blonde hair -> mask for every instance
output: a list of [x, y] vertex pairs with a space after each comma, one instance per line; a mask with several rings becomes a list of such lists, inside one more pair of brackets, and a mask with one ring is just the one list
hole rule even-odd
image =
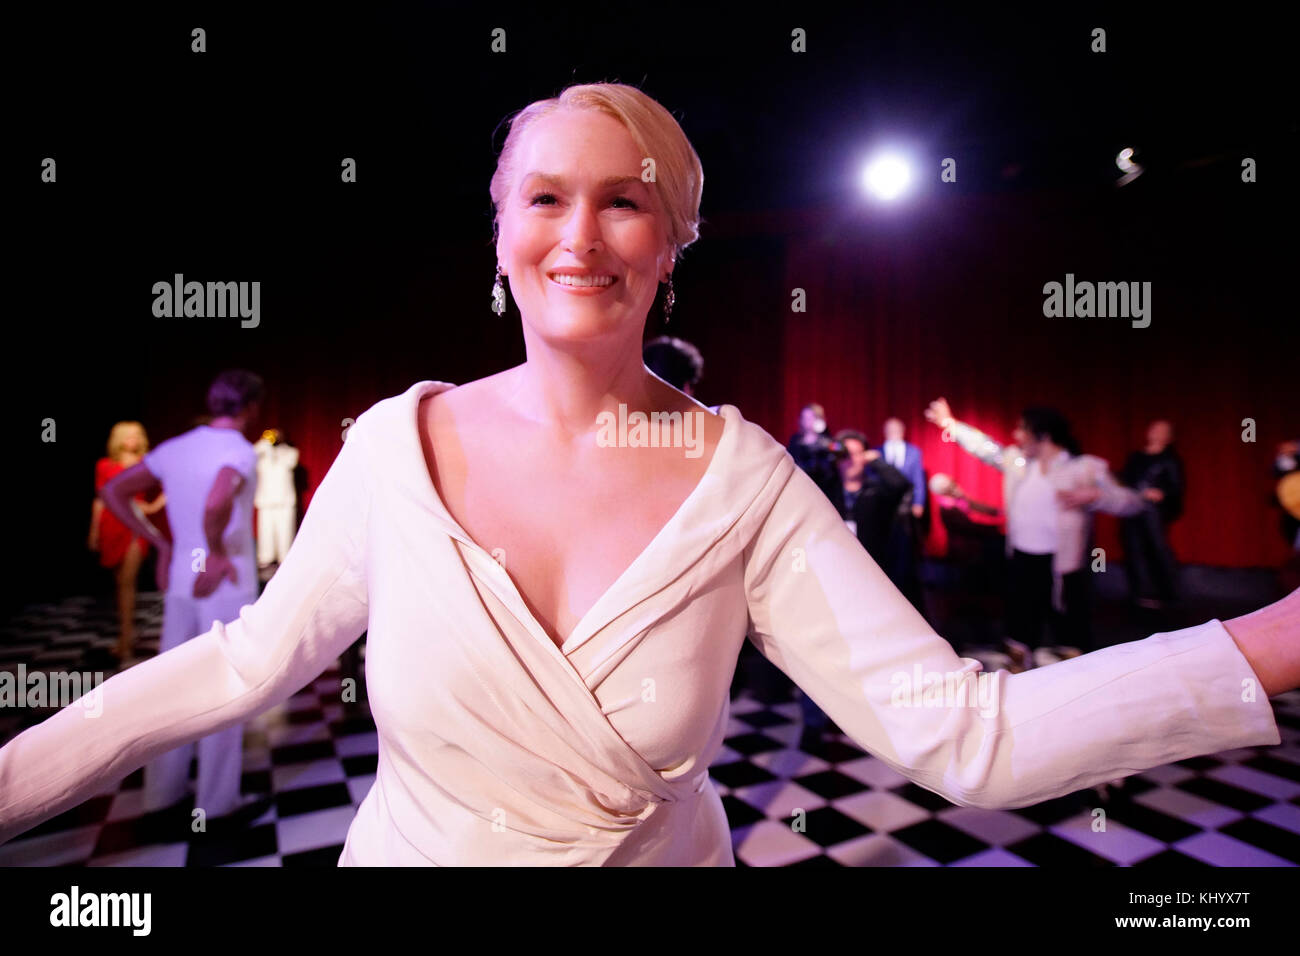
[[494, 208], [494, 235], [508, 195], [515, 182], [518, 144], [523, 134], [535, 121], [560, 109], [595, 110], [615, 118], [625, 127], [643, 156], [653, 157], [655, 164], [654, 188], [669, 222], [668, 238], [673, 248], [674, 262], [699, 236], [703, 172], [699, 157], [674, 117], [660, 103], [634, 87], [616, 83], [598, 83], [569, 86], [554, 98], [537, 101], [522, 109], [510, 119], [510, 128], [490, 183], [490, 193]]
[[126, 435], [129, 431], [138, 430], [142, 439], [141, 455], [148, 451], [149, 445], [147, 434], [142, 424], [137, 421], [120, 421], [112, 427], [107, 443], [107, 455], [110, 459], [117, 460], [123, 450], [126, 440]]

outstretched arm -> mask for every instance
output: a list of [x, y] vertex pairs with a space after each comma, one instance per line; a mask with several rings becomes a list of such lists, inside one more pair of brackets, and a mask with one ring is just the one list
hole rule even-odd
[[1020, 452], [1014, 445], [1002, 445], [983, 432], [953, 417], [949, 406], [944, 398], [939, 398], [930, 404], [925, 413], [926, 419], [937, 425], [943, 430], [945, 437], [949, 437], [963, 449], [985, 463], [1003, 471]]
[[368, 600], [364, 555], [370, 495], [363, 467], [367, 458], [365, 414], [350, 428], [346, 442], [320, 484], [284, 563], [256, 601], [243, 607], [233, 622], [214, 621], [209, 631], [109, 679], [80, 700], [19, 735], [0, 750], [0, 843], [78, 804], [164, 752], [237, 723], [285, 699], [318, 675], [367, 628]]
[[1001, 514], [1001, 510], [997, 507], [969, 498], [960, 488], [956, 488], [953, 493], [954, 497], [962, 498], [966, 501], [969, 508], [973, 511], [990, 516], [997, 516]]
[[1120, 484], [1109, 470], [1105, 461], [1098, 459], [1095, 474], [1098, 497], [1091, 506], [1092, 510], [1120, 516], [1131, 516], [1139, 513], [1145, 508], [1147, 499], [1135, 491]]
[[1062, 506], [1070, 508], [1081, 507], [1094, 512], [1102, 512], [1125, 517], [1138, 514], [1145, 508], [1147, 499], [1144, 495], [1118, 483], [1109, 470], [1106, 462], [1094, 456], [1083, 456], [1083, 465], [1086, 483], [1080, 486], [1056, 492]]
[[1121, 644], [1022, 674], [984, 673], [979, 661], [959, 657], [888, 580], [804, 474], [792, 470], [786, 486], [745, 555], [751, 638], [762, 653], [794, 680], [851, 738], [902, 775], [957, 804], [989, 808], [1021, 807], [1159, 765], [1210, 752], [1281, 742], [1267, 694], [1295, 685], [1294, 664], [1275, 667], [1268, 655], [1295, 655], [1285, 644], [1300, 634], [1300, 607], [1277, 608], [1246, 624], [1244, 648], [1219, 621]]

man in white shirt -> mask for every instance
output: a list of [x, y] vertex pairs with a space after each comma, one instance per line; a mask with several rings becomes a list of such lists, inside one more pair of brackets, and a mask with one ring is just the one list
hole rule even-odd
[[[263, 388], [261, 378], [245, 370], [226, 370], [213, 381], [206, 400], [212, 420], [164, 442], [105, 486], [102, 495], [107, 505], [125, 524], [158, 544], [158, 586], [165, 592], [160, 654], [210, 629], [216, 621], [228, 623], [238, 618], [242, 607], [256, 602], [258, 595], [252, 524], [253, 499], [256, 486], [256, 453], [244, 432], [256, 428]], [[242, 724], [199, 739], [196, 808], [202, 809], [208, 819], [224, 816], [239, 808], [242, 761]], [[145, 767], [144, 811], [166, 808], [183, 799], [188, 787], [188, 769], [194, 746], [190, 745], [167, 753]], [[134, 494], [161, 486], [167, 496], [167, 513], [174, 540], [168, 543], [153, 527], [137, 519], [128, 504]]]
[[1049, 625], [1065, 657], [1092, 649], [1090, 618], [1091, 567], [1088, 558], [1092, 532], [1092, 514], [1099, 511], [1128, 517], [1142, 511], [1146, 499], [1117, 482], [1103, 459], [1082, 453], [1065, 417], [1051, 408], [1033, 407], [1025, 409], [1014, 430], [1013, 444], [1003, 446], [973, 426], [955, 419], [943, 398], [930, 404], [925, 415], [963, 449], [1003, 472], [1009, 566], [1006, 620], [1007, 647], [1019, 667], [1034, 667], [1032, 650], [1041, 646], [1044, 624]]

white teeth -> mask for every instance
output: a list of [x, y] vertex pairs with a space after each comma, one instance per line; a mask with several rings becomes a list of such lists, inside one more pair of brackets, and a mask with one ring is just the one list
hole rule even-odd
[[612, 284], [614, 280], [614, 276], [579, 276], [564, 274], [556, 274], [551, 276], [552, 280], [560, 284], [583, 287], [598, 286], [606, 286]]

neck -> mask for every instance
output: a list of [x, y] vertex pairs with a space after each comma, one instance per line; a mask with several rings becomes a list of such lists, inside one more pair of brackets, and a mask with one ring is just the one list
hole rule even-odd
[[241, 416], [220, 416], [213, 419], [208, 423], [209, 427], [218, 428], [226, 428], [238, 430], [242, 432], [246, 423], [246, 419]]
[[650, 411], [661, 405], [652, 389], [652, 376], [645, 367], [639, 343], [630, 340], [612, 345], [581, 343], [560, 348], [543, 341], [525, 324], [524, 331], [527, 360], [507, 373], [504, 392], [506, 399], [517, 414], [533, 423], [573, 437], [587, 436], [598, 427], [598, 414], [608, 411], [618, 415], [618, 406], [623, 403], [630, 410]]
[[1041, 461], [1046, 462], [1053, 460], [1064, 450], [1061, 446], [1056, 445], [1049, 441], [1044, 441], [1040, 443], [1036, 457]]

